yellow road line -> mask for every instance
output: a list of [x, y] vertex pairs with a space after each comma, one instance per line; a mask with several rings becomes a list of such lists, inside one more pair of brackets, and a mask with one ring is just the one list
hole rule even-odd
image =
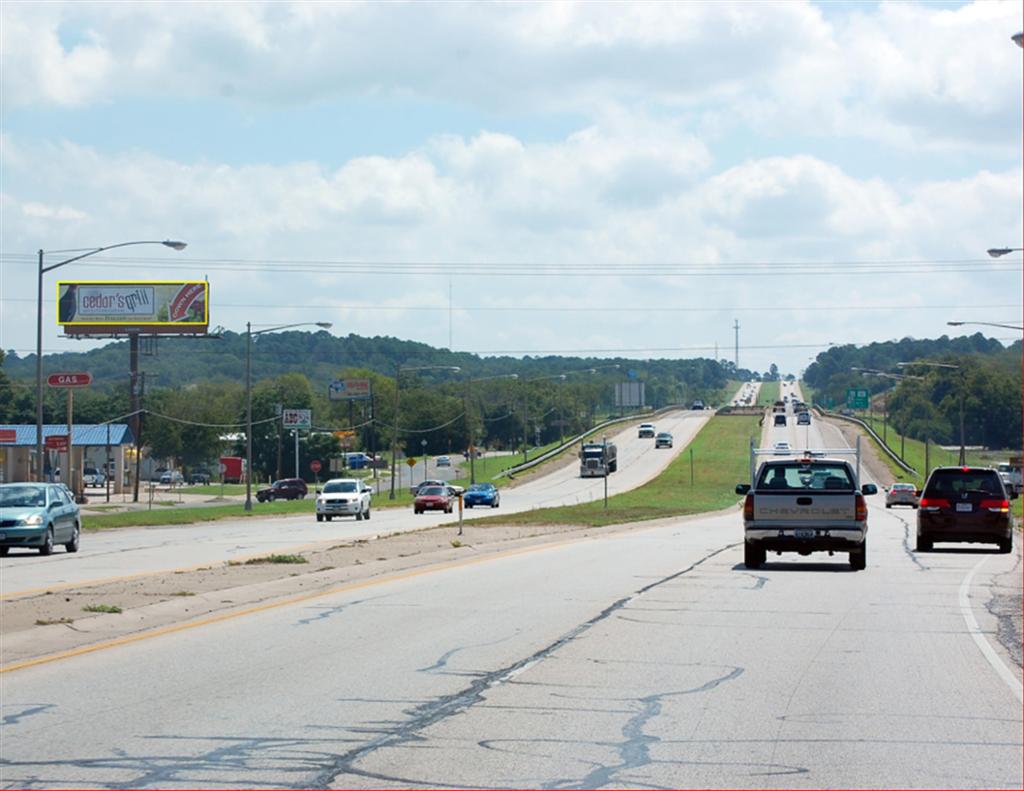
[[36, 658], [13, 663], [0, 667], [1, 674], [90, 653], [199, 627], [223, 622], [245, 616], [325, 597], [409, 579], [428, 574], [474, 565], [498, 559], [560, 548], [583, 541], [586, 536], [557, 543], [509, 550], [476, 558], [472, 558], [401, 572], [384, 577], [348, 583], [322, 591], [303, 594], [181, 624], [176, 624]]

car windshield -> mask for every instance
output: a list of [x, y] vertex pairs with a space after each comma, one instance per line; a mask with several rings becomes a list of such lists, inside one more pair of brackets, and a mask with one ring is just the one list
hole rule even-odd
[[761, 471], [758, 482], [758, 488], [809, 490], [852, 490], [854, 486], [848, 468], [842, 464], [804, 464], [794, 462], [787, 464], [765, 465]]
[[0, 488], [0, 507], [46, 507], [46, 492], [44, 486], [12, 486]]
[[493, 486], [489, 484], [474, 484], [469, 487], [468, 491], [475, 492], [486, 492], [490, 490]]
[[336, 482], [329, 482], [324, 485], [323, 492], [326, 493], [353, 493], [359, 490], [356, 481], [338, 481]]
[[436, 496], [445, 494], [445, 490], [441, 487], [430, 486], [420, 491], [420, 495]]
[[912, 491], [916, 488], [911, 484], [901, 483], [893, 484], [892, 489], [894, 491]]

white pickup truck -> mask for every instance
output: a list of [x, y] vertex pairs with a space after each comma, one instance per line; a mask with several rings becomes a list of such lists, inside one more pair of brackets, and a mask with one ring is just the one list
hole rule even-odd
[[764, 564], [768, 552], [794, 552], [805, 555], [820, 551], [849, 553], [849, 563], [854, 570], [866, 568], [867, 542], [867, 509], [864, 496], [878, 493], [875, 484], [858, 485], [858, 475], [853, 465], [846, 460], [827, 457], [814, 453], [799, 458], [773, 459], [763, 462], [752, 477], [752, 483], [737, 484], [736, 492], [745, 496], [743, 507], [744, 523], [744, 563], [748, 568], [757, 569]]

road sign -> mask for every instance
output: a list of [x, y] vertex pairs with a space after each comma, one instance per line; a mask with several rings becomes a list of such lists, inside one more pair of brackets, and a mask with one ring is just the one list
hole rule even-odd
[[849, 388], [846, 394], [846, 406], [850, 409], [869, 409], [869, 390], [865, 388]]
[[416, 458], [412, 457], [410, 457], [406, 459], [406, 464], [411, 468], [415, 466], [416, 466], [417, 462]]
[[282, 412], [282, 426], [286, 429], [311, 429], [311, 409], [284, 409]]
[[51, 387], [58, 387], [62, 388], [75, 387], [81, 387], [90, 386], [92, 379], [91, 374], [87, 372], [74, 372], [70, 373], [56, 373], [48, 375], [47, 380], [47, 384]]
[[45, 438], [45, 447], [48, 449], [63, 452], [68, 450], [68, 435], [50, 435]]
[[309, 465], [311, 472], [318, 473], [321, 469], [321, 462], [318, 460], [312, 460]]
[[357, 400], [369, 399], [371, 396], [371, 383], [369, 379], [346, 379], [344, 380], [335, 380], [330, 383], [328, 387], [328, 398], [332, 401]]
[[0, 443], [8, 444], [16, 442], [16, 429], [0, 429]]

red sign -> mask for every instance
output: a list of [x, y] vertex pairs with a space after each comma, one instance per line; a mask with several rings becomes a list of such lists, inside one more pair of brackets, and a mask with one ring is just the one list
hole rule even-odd
[[16, 443], [16, 429], [0, 429], [0, 444]]
[[74, 373], [60, 373], [50, 374], [47, 378], [47, 384], [52, 387], [81, 387], [90, 386], [92, 379], [91, 374], [86, 372], [76, 372]]
[[67, 451], [68, 447], [68, 435], [51, 435], [44, 438], [46, 439], [44, 441], [46, 449], [58, 451]]
[[318, 460], [312, 460], [309, 465], [311, 472], [318, 473], [321, 469], [321, 462]]

